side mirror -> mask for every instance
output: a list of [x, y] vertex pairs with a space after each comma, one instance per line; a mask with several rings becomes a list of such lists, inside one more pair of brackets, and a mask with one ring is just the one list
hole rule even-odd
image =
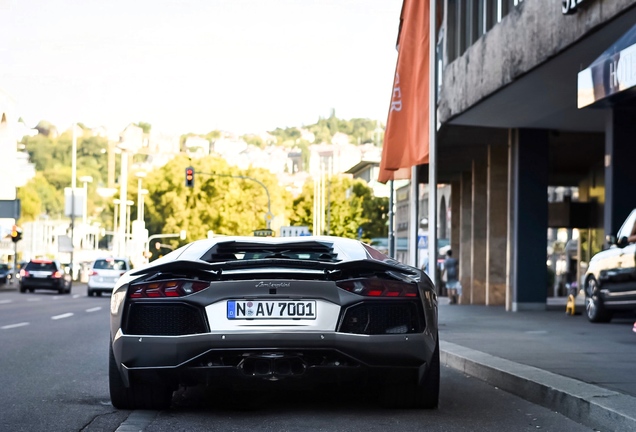
[[616, 243], [618, 247], [622, 248], [628, 245], [628, 243], [629, 245], [628, 238], [624, 236], [620, 238], [617, 243]]
[[606, 242], [611, 246], [617, 244], [617, 239], [615, 235], [606, 235]]

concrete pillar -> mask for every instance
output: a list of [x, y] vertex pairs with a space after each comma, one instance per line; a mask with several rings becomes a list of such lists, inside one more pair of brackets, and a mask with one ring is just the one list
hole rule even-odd
[[472, 181], [471, 244], [471, 304], [486, 304], [487, 252], [487, 183], [488, 178], [487, 173], [487, 165], [485, 157], [484, 159], [473, 160], [472, 168]]
[[549, 136], [547, 130], [525, 129], [518, 129], [512, 143], [514, 148], [512, 153], [515, 179], [514, 184], [513, 244], [512, 263], [513, 271], [512, 278], [512, 311], [527, 310], [546, 310], [547, 288], [546, 250], [547, 244], [547, 218], [548, 208], [547, 203]]
[[459, 257], [460, 245], [460, 213], [461, 203], [461, 181], [458, 180], [451, 182], [451, 194], [450, 199], [451, 221], [450, 244], [452, 250], [456, 257]]
[[506, 296], [506, 260], [508, 223], [507, 225], [508, 211], [508, 145], [489, 145], [488, 150], [488, 170], [487, 217], [487, 235], [486, 258], [487, 267], [486, 284], [486, 305], [504, 305]]
[[459, 249], [458, 253], [454, 252], [454, 254], [459, 260], [459, 279], [463, 289], [462, 295], [460, 299], [460, 303], [465, 304], [469, 304], [471, 300], [471, 254], [472, 246], [471, 242], [472, 232], [471, 226], [472, 222], [472, 172], [463, 172], [461, 175], [460, 190], [461, 188], [460, 205], [460, 218]]
[[605, 147], [605, 195], [604, 218], [604, 230], [606, 234], [616, 234], [627, 216], [636, 205], [636, 194], [633, 187], [636, 183], [636, 170], [633, 165], [636, 160], [636, 109], [615, 107], [608, 111], [606, 122]]

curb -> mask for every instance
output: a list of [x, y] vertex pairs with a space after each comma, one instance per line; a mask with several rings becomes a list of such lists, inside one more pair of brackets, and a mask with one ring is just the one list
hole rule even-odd
[[484, 381], [501, 389], [534, 403], [555, 411], [581, 424], [600, 430], [636, 430], [636, 398], [630, 396], [533, 367], [520, 364], [445, 341], [440, 341], [440, 357], [442, 364]]

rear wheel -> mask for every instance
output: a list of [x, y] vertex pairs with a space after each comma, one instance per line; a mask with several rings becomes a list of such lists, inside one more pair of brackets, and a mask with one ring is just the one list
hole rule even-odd
[[409, 408], [434, 409], [438, 407], [439, 398], [440, 368], [439, 340], [436, 340], [436, 347], [426, 374], [423, 378], [407, 384], [389, 384], [384, 390], [384, 400], [386, 405], [398, 408]]
[[24, 293], [26, 292], [26, 288], [24, 286], [20, 285], [19, 290], [20, 293]]
[[586, 281], [585, 294], [586, 294], [585, 303], [585, 308], [587, 317], [590, 322], [598, 323], [611, 321], [612, 317], [612, 312], [607, 310], [604, 306], [599, 294], [599, 289], [597, 281], [592, 277]]
[[93, 296], [93, 292], [89, 287], [87, 290], [87, 296], [91, 297]]
[[109, 386], [111, 402], [115, 408], [122, 409], [137, 409], [160, 410], [167, 409], [170, 407], [172, 396], [172, 390], [168, 387], [162, 384], [151, 384], [131, 383], [130, 387], [125, 387], [116, 363], [112, 349], [109, 345]]

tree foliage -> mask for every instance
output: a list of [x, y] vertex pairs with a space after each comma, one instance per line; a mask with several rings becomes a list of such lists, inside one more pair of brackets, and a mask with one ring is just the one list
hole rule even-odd
[[[314, 143], [330, 143], [333, 137], [337, 133], [343, 133], [349, 135], [353, 144], [360, 144], [373, 143], [379, 146], [383, 138], [383, 125], [374, 120], [359, 118], [347, 120], [337, 118], [334, 109], [328, 118], [321, 118], [314, 124], [306, 126], [303, 128], [314, 134], [315, 138]], [[277, 128], [269, 133], [277, 138], [278, 145], [287, 145], [297, 143], [301, 137], [301, 132], [299, 128], [295, 127]]]
[[[230, 167], [224, 159], [212, 155], [192, 161], [185, 156], [179, 156], [161, 168], [149, 174], [144, 183], [149, 191], [146, 218], [149, 233], [176, 233], [183, 229], [187, 231], [189, 240], [205, 238], [208, 231], [224, 235], [252, 235], [254, 230], [266, 228], [265, 216], [268, 209], [268, 200], [266, 190], [257, 182], [249, 179], [239, 178], [239, 176], [253, 178], [264, 184], [270, 197], [271, 212], [275, 215], [287, 215], [290, 211], [287, 204], [291, 202], [290, 194], [280, 186], [276, 177], [269, 172], [261, 169], [241, 170], [235, 167]], [[195, 168], [195, 180], [193, 189], [186, 187], [184, 180], [184, 168], [191, 165]]]
[[[362, 228], [362, 240], [369, 242], [371, 238], [387, 236], [386, 211], [388, 204], [388, 199], [374, 197], [372, 190], [363, 180], [340, 176], [331, 176], [326, 180], [324, 194], [326, 204], [324, 218], [326, 226], [325, 232], [316, 234], [326, 234], [350, 238], [358, 238], [358, 228]], [[291, 218], [292, 225], [306, 226], [313, 227], [314, 206], [314, 185], [312, 180], [304, 185], [303, 191], [299, 197], [294, 200], [294, 213]]]

